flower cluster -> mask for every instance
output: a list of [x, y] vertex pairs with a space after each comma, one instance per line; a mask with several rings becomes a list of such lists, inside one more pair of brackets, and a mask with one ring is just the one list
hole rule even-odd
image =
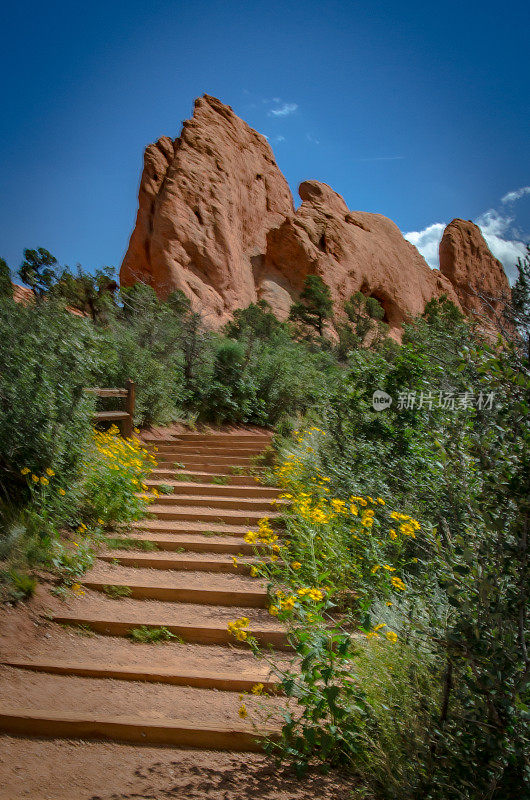
[[249, 633], [248, 631], [244, 630], [250, 624], [250, 620], [246, 617], [243, 617], [228, 623], [227, 627], [230, 634], [234, 636], [238, 641], [245, 641], [248, 639]]
[[325, 594], [323, 590], [312, 587], [301, 587], [294, 593], [288, 594], [281, 590], [275, 591], [275, 600], [269, 607], [269, 613], [273, 616], [277, 616], [284, 612], [290, 613], [296, 608], [300, 608], [304, 602], [315, 603], [320, 603], [324, 600]]
[[397, 634], [393, 631], [388, 629], [385, 631], [382, 630], [387, 627], [386, 623], [379, 623], [370, 631], [366, 634], [366, 638], [369, 639], [379, 638], [380, 634], [384, 634], [387, 640], [393, 644], [397, 642], [398, 638]]
[[117, 426], [113, 426], [106, 432], [93, 431], [93, 439], [86, 452], [83, 467], [83, 476], [86, 490], [87, 512], [92, 508], [104, 522], [130, 521], [144, 516], [146, 504], [156, 500], [159, 495], [157, 488], [150, 490], [145, 482], [146, 476], [156, 462], [154, 455], [145, 448], [137, 437], [127, 438], [120, 437]]

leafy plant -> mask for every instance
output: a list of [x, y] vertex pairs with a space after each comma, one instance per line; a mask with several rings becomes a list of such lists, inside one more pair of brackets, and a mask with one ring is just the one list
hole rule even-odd
[[117, 600], [132, 596], [132, 590], [129, 586], [123, 585], [118, 585], [113, 584], [109, 585], [103, 585], [103, 591], [109, 598]]
[[104, 539], [104, 543], [109, 549], [126, 550], [141, 550], [146, 552], [150, 552], [158, 550], [158, 548], [155, 542], [149, 540], [129, 538], [127, 537], [109, 537]]
[[16, 602], [30, 598], [34, 594], [37, 584], [37, 578], [12, 568], [2, 574], [2, 579], [7, 580], [8, 588], [8, 597], [12, 602]]
[[165, 626], [157, 627], [150, 627], [143, 625], [131, 630], [128, 637], [133, 641], [139, 643], [146, 643], [155, 644], [174, 640], [179, 643], [182, 643], [182, 639], [171, 632]]

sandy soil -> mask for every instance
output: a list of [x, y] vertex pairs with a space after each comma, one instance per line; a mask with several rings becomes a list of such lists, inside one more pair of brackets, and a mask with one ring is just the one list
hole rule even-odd
[[315, 772], [298, 781], [291, 771], [282, 771], [268, 758], [258, 755], [224, 753], [200, 750], [177, 751], [171, 748], [139, 747], [123, 744], [57, 740], [21, 740], [14, 737], [0, 737], [0, 800], [173, 800], [361, 800], [350, 777], [334, 774], [325, 777]]

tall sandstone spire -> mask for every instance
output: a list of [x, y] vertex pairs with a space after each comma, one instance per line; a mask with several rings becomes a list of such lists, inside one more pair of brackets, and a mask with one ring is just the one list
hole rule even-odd
[[[353, 292], [360, 291], [379, 300], [385, 311], [385, 318], [396, 337], [406, 317], [422, 312], [427, 301], [445, 294], [457, 305], [463, 303], [461, 262], [457, 257], [458, 269], [451, 269], [444, 250], [443, 270], [432, 270], [412, 244], [405, 240], [397, 226], [383, 215], [349, 210], [342, 197], [325, 184], [310, 179], [299, 186], [301, 206], [295, 211], [289, 186], [277, 165], [268, 142], [217, 99], [206, 94], [195, 101], [193, 118], [184, 122], [180, 136], [174, 141], [165, 136], [146, 148], [136, 224], [120, 271], [121, 284], [127, 286], [139, 281], [150, 284], [162, 299], [176, 289], [183, 290], [208, 324], [217, 328], [230, 317], [233, 311], [259, 299], [268, 301], [279, 318], [285, 319], [308, 274], [319, 274], [329, 285], [337, 311]], [[492, 263], [483, 258], [480, 266], [491, 269], [492, 286], [507, 284], [503, 271], [484, 244]], [[475, 273], [472, 250], [467, 272]]]

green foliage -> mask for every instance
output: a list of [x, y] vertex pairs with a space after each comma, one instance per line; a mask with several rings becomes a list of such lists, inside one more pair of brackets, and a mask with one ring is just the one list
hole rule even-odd
[[110, 549], [123, 550], [139, 550], [147, 552], [158, 550], [156, 543], [148, 540], [137, 539], [125, 537], [109, 537], [104, 540], [105, 545]]
[[21, 479], [20, 470], [26, 468], [36, 475], [43, 475], [47, 468], [52, 468], [64, 484], [75, 476], [90, 429], [90, 421], [93, 410], [93, 399], [83, 392], [83, 387], [91, 384], [91, 369], [94, 363], [95, 333], [88, 322], [65, 312], [54, 301], [26, 306], [0, 299], [0, 336], [2, 343], [0, 354], [0, 486], [5, 495], [15, 502], [26, 494], [26, 481]]
[[507, 310], [508, 321], [513, 324], [522, 338], [526, 343], [526, 351], [530, 358], [530, 245], [526, 245], [526, 257], [518, 259], [517, 264], [518, 277], [512, 289], [511, 304]]
[[116, 585], [112, 584], [103, 586], [103, 591], [109, 598], [117, 600], [132, 596], [132, 591], [130, 587], [125, 585]]
[[[520, 338], [495, 343], [481, 338], [450, 303], [435, 300], [406, 330], [402, 348], [354, 351], [322, 414], [321, 431], [308, 428], [298, 442], [285, 444], [279, 475], [292, 504], [286, 543], [268, 540], [276, 560], [262, 560], [255, 574], [269, 578], [273, 600], [271, 611], [288, 625], [295, 643], [305, 636], [312, 656], [294, 663], [292, 693], [300, 702], [285, 726], [279, 754], [303, 768], [312, 758], [346, 763], [370, 793], [395, 800], [419, 796], [431, 800], [492, 800], [526, 796], [530, 783], [530, 668], [528, 659], [529, 571], [528, 544], [530, 449], [527, 421], [530, 407], [530, 379], [527, 352]], [[319, 642], [320, 633], [337, 624], [335, 605], [342, 613], [340, 637], [349, 636], [355, 624], [366, 636], [361, 651], [349, 649], [350, 672], [363, 703], [349, 697], [347, 681], [338, 658], [331, 669]], [[361, 500], [380, 505], [364, 537], [352, 516], [351, 501], [360, 512]], [[321, 695], [325, 677], [334, 688], [345, 726], [332, 719], [331, 701]], [[394, 402], [382, 412], [372, 409], [372, 393], [377, 389], [388, 391]], [[408, 529], [412, 520], [387, 515], [390, 508], [422, 519], [421, 528]], [[312, 586], [315, 600], [309, 612], [299, 592]], [[383, 674], [393, 652], [406, 667]], [[370, 671], [360, 669], [373, 645], [378, 655]], [[255, 544], [267, 544], [258, 532]]]
[[230, 480], [229, 476], [218, 475], [214, 475], [211, 479], [211, 482], [218, 485], [224, 485], [229, 484]]
[[165, 626], [157, 627], [150, 627], [143, 625], [132, 629], [129, 634], [129, 637], [133, 642], [154, 644], [167, 642], [171, 640], [181, 643], [182, 639], [174, 634], [167, 628]]
[[332, 318], [333, 314], [333, 305], [331, 295], [329, 288], [319, 275], [308, 275], [298, 301], [292, 305], [289, 316], [291, 320], [299, 322], [316, 330], [322, 338], [324, 329], [324, 323]]
[[39, 248], [35, 250], [29, 249], [24, 250], [24, 259], [20, 267], [18, 274], [22, 281], [31, 288], [37, 299], [42, 299], [50, 290], [55, 283], [57, 279], [56, 269], [58, 265], [56, 258], [43, 248]]
[[261, 339], [268, 339], [285, 327], [274, 315], [270, 306], [266, 301], [260, 300], [256, 304], [252, 303], [246, 309], [237, 309], [234, 311], [233, 318], [225, 327], [225, 332], [228, 337], [239, 339], [243, 338], [248, 339], [260, 338]]
[[182, 290], [176, 290], [170, 294], [167, 300], [167, 304], [173, 313], [178, 316], [182, 316], [190, 312], [191, 308], [191, 304], [189, 299]]
[[375, 297], [365, 296], [362, 292], [358, 291], [351, 296], [344, 304], [344, 308], [348, 321], [336, 324], [336, 328], [339, 338], [339, 343], [337, 349], [338, 358], [345, 360], [351, 351], [361, 347], [369, 346], [373, 349], [378, 348], [384, 340], [388, 332], [388, 325], [382, 321], [386, 312]]
[[8, 590], [7, 598], [12, 602], [16, 602], [29, 599], [33, 595], [37, 585], [37, 578], [12, 568], [1, 575], [3, 582], [7, 582]]
[[124, 439], [118, 435], [118, 430], [111, 428], [108, 433], [94, 432], [91, 441], [86, 447], [81, 467], [82, 495], [82, 513], [85, 519], [104, 525], [110, 523], [129, 522], [139, 519], [145, 515], [148, 502], [154, 499], [156, 492], [146, 499], [147, 486], [142, 482], [154, 463], [154, 458], [141, 444], [137, 438]]
[[8, 297], [11, 298], [13, 297], [13, 288], [10, 271], [6, 261], [2, 258], [0, 258], [0, 298]]
[[90, 316], [93, 322], [102, 322], [106, 320], [110, 311], [115, 307], [114, 293], [118, 290], [113, 268], [107, 267], [96, 270], [94, 274], [86, 272], [79, 266], [75, 275], [67, 268], [63, 269], [56, 282], [50, 290], [50, 296], [61, 298], [70, 307]]
[[170, 485], [166, 484], [159, 484], [157, 488], [158, 492], [162, 494], [172, 494], [174, 491], [174, 487]]

